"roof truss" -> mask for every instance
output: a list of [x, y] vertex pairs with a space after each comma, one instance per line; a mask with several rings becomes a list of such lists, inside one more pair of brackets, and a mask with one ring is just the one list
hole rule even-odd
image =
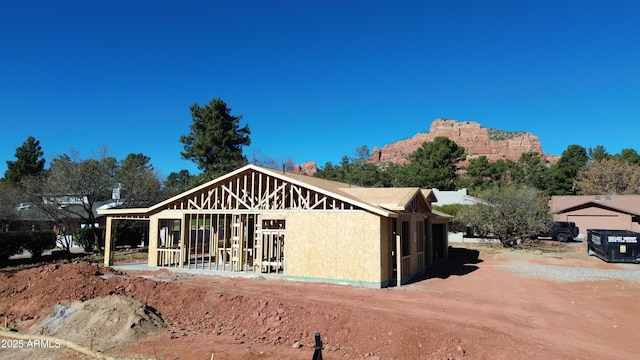
[[244, 171], [212, 183], [208, 186], [189, 193], [166, 204], [162, 209], [181, 210], [192, 210], [196, 211], [207, 210], [225, 211], [230, 210], [260, 211], [277, 210], [363, 210], [360, 207], [317, 190], [265, 173], [250, 168]]

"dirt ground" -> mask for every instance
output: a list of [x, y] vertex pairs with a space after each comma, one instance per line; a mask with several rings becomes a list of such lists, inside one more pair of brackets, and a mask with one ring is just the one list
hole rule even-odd
[[[624, 271], [639, 265], [611, 264], [586, 256], [583, 243], [562, 250], [518, 251], [454, 244], [451, 262], [431, 269], [423, 279], [399, 288], [374, 289], [337, 285], [264, 279], [229, 278], [205, 275], [195, 276], [165, 271], [124, 273], [85, 262], [46, 265], [25, 270], [0, 272], [0, 325], [24, 332], [34, 331], [54, 313], [57, 306], [113, 295], [121, 295], [137, 300], [163, 319], [156, 330], [127, 344], [104, 347], [109, 355], [119, 357], [142, 356], [157, 359], [300, 359], [311, 360], [314, 350], [314, 334], [318, 331], [324, 344], [323, 359], [637, 359], [640, 351], [637, 335], [640, 331], [640, 282], [616, 280], [568, 282], [521, 275], [505, 269], [502, 265], [512, 263], [529, 263], [606, 269]], [[85, 358], [62, 348], [43, 349], [9, 348], [0, 348], [0, 358], [48, 358], [52, 359]], [[104, 327], [115, 322], [112, 315], [95, 312]], [[74, 338], [88, 348], [93, 346], [86, 336]], [[129, 306], [120, 304], [121, 318]]]

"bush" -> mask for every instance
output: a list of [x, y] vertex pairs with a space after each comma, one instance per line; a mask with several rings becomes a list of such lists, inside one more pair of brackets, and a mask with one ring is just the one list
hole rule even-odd
[[133, 224], [131, 225], [117, 228], [116, 233], [116, 246], [124, 246], [137, 247], [142, 241], [145, 237], [147, 232], [147, 228], [146, 224]]
[[6, 262], [10, 256], [18, 254], [22, 252], [24, 248], [24, 242], [23, 240], [25, 232], [0, 232], [0, 262]]
[[[92, 252], [94, 248], [95, 243], [93, 230], [89, 226], [84, 228], [78, 228], [74, 230], [74, 234], [75, 242], [81, 246], [82, 246], [85, 252]], [[100, 240], [100, 246], [103, 246], [103, 241], [102, 241], [105, 228], [99, 227], [94, 229], [95, 230]]]
[[458, 215], [461, 211], [466, 205], [458, 204], [444, 204], [446, 205], [434, 206], [434, 209], [440, 211], [449, 215], [453, 216], [449, 223], [449, 231], [454, 233], [459, 232], [466, 232], [467, 228], [466, 223], [461, 220]]
[[28, 250], [31, 254], [32, 258], [39, 259], [44, 251], [49, 250], [55, 248], [56, 244], [56, 236], [55, 232], [51, 231], [36, 231], [34, 232], [27, 232], [24, 241], [24, 249]]

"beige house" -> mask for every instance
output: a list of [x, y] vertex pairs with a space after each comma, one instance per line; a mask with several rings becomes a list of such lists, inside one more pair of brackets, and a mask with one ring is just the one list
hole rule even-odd
[[374, 287], [383, 287], [408, 282], [424, 272], [431, 264], [447, 259], [447, 224], [450, 216], [431, 210], [431, 205], [436, 199], [433, 193], [416, 188], [365, 188], [295, 173], [285, 172], [253, 165], [248, 165], [151, 207], [142, 209], [113, 209], [100, 211], [106, 218], [105, 266], [112, 265], [113, 227], [122, 219], [149, 220], [149, 249], [148, 264], [150, 268], [172, 267], [203, 270], [279, 274], [288, 279], [342, 283]]
[[580, 230], [580, 237], [586, 237], [588, 229], [630, 230], [631, 231], [640, 232], [640, 215], [640, 195], [583, 195], [581, 196], [552, 196], [549, 205], [556, 221], [571, 221], [576, 223]]

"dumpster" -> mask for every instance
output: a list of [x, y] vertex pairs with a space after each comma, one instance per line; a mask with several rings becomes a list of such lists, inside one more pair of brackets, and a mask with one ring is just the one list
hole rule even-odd
[[640, 263], [640, 233], [627, 230], [587, 229], [587, 251], [589, 255], [593, 255], [607, 262], [631, 262]]

